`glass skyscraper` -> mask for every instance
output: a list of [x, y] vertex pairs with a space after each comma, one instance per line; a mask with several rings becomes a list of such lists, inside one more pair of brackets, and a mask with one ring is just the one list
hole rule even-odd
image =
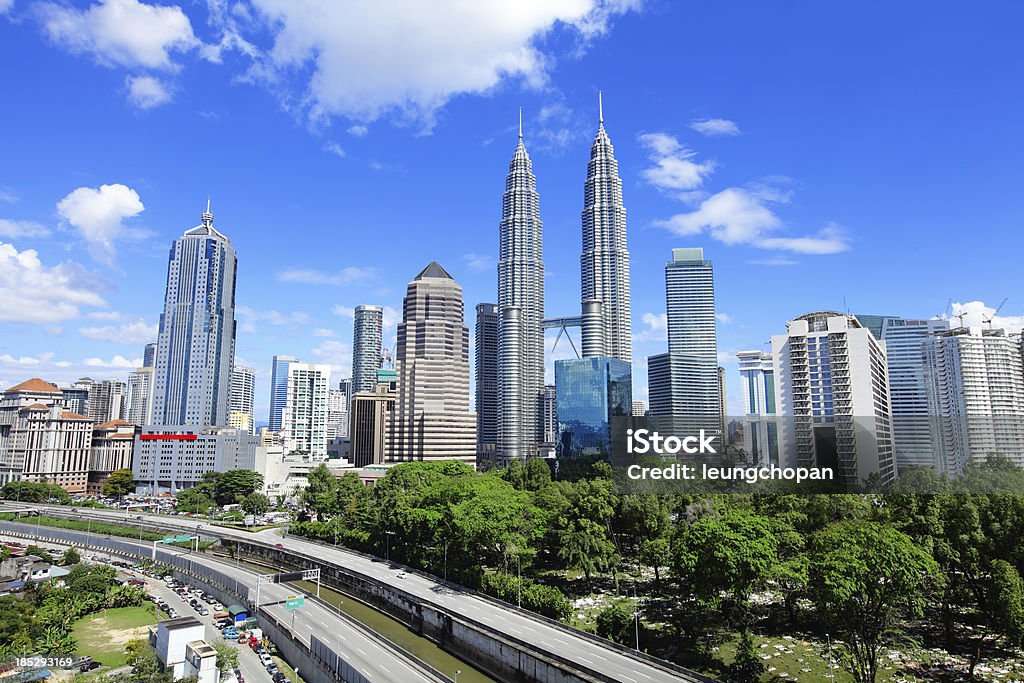
[[376, 385], [376, 371], [381, 368], [382, 347], [383, 307], [374, 305], [360, 305], [355, 308], [354, 317], [352, 381], [352, 394], [374, 392]]
[[282, 418], [287, 396], [287, 385], [290, 364], [301, 362], [297, 357], [282, 355], [274, 355], [273, 360], [270, 401], [270, 412], [268, 420], [268, 427], [270, 431], [277, 432], [281, 430], [282, 424]]
[[164, 309], [160, 317], [155, 366], [153, 402], [153, 422], [159, 425], [225, 425], [227, 421], [236, 328], [234, 313], [237, 257], [229, 239], [213, 227], [213, 217], [208, 203], [200, 224], [175, 241], [169, 253]]
[[555, 361], [556, 412], [558, 423], [558, 437], [556, 453], [560, 457], [599, 456], [607, 460], [611, 459], [613, 448], [612, 420], [616, 418], [629, 418], [632, 407], [632, 383], [630, 363], [615, 358], [596, 357]]

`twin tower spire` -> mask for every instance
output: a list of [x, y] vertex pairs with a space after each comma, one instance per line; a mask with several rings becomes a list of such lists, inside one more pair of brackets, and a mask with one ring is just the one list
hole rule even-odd
[[[496, 449], [499, 462], [506, 463], [536, 455], [543, 438], [540, 409], [544, 393], [544, 271], [539, 197], [531, 161], [522, 141], [522, 112], [520, 108], [518, 142], [509, 167], [499, 226], [500, 257], [498, 266], [497, 437]], [[581, 306], [591, 324], [585, 334], [584, 355], [609, 356], [631, 362], [629, 254], [626, 245], [626, 226], [620, 179], [612, 145], [603, 127], [603, 99], [599, 92], [599, 128], [593, 144], [584, 189], [584, 205], [582, 213]]]

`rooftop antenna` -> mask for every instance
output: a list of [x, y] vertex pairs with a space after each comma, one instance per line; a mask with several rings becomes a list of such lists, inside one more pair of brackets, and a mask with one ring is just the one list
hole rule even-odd
[[991, 330], [994, 318], [996, 317], [1005, 304], [1009, 298], [1004, 298], [1000, 304], [991, 315], [987, 317], [983, 317], [982, 322], [988, 325], [988, 329]]
[[603, 104], [602, 93], [599, 89], [599, 124], [603, 125]]
[[521, 140], [523, 136], [522, 129], [522, 107], [519, 107], [519, 127], [518, 138]]

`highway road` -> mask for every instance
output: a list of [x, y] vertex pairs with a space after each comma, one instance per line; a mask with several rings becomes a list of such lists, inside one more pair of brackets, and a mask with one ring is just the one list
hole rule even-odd
[[[260, 588], [260, 612], [272, 614], [279, 623], [287, 627], [309, 648], [313, 633], [346, 662], [371, 681], [384, 683], [405, 682], [441, 683], [447, 680], [432, 675], [398, 655], [392, 650], [354, 626], [334, 610], [309, 599], [302, 608], [292, 611], [285, 609], [286, 598], [296, 594], [296, 589], [285, 584], [264, 583]], [[242, 596], [247, 592], [254, 603], [258, 574], [244, 565], [239, 566], [207, 555], [193, 553], [187, 556], [193, 564], [193, 571], [200, 573], [199, 568], [206, 567], [237, 578]], [[81, 535], [83, 532], [42, 527], [39, 533], [59, 539], [66, 533]], [[175, 596], [175, 600], [168, 599], [168, 603], [177, 609], [181, 617], [195, 612]], [[117, 539], [139, 546], [141, 556], [148, 557], [152, 543], [140, 544], [127, 537]], [[261, 679], [250, 679], [246, 675], [247, 683], [255, 683]], [[27, 522], [28, 532], [32, 532], [31, 524]], [[211, 642], [221, 642], [219, 636]]]
[[[426, 574], [402, 569], [347, 550], [288, 536], [272, 536], [279, 530], [269, 530], [255, 536], [262, 540], [280, 544], [285, 549], [315, 557], [326, 563], [339, 566], [389, 585], [399, 586], [425, 604], [436, 605], [455, 615], [460, 615], [531, 644], [537, 650], [570, 659], [576, 663], [582, 671], [602, 674], [626, 683], [643, 683], [712, 680], [698, 675], [688, 676], [611, 648], [522, 612], [508, 609], [473, 592], [454, 590]], [[145, 523], [244, 541], [253, 541], [253, 533], [221, 527], [213, 527], [201, 520], [178, 516], [143, 514], [142, 519]], [[125, 512], [79, 508], [76, 517], [87, 515], [95, 519], [125, 522]], [[66, 506], [32, 506], [45, 508], [68, 515], [69, 510]], [[128, 523], [139, 523], [138, 514], [132, 513]]]

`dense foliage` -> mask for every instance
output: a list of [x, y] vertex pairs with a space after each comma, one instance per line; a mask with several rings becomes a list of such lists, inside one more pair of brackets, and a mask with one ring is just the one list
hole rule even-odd
[[[941, 624], [941, 642], [928, 644], [971, 657], [972, 667], [994, 648], [1024, 648], [1024, 473], [1003, 459], [968, 467], [962, 477], [949, 479], [929, 471], [905, 471], [899, 484], [884, 493], [824, 494], [765, 492], [738, 494], [638, 494], [621, 492], [604, 462], [560, 464], [557, 478], [543, 459], [481, 474], [462, 464], [413, 462], [396, 466], [373, 488], [364, 487], [353, 473], [337, 478], [325, 467], [312, 470], [302, 501], [305, 509], [291, 531], [412, 565], [551, 617], [569, 620], [573, 610], [567, 596], [626, 595], [606, 603], [587, 627], [618, 642], [632, 643], [638, 636], [644, 649], [731, 680], [757, 680], [764, 672], [750, 634], [800, 632], [835, 638], [837, 659], [859, 682], [875, 681], [885, 648], [906, 646], [931, 624]], [[730, 664], [717, 659], [715, 644], [730, 640], [737, 644]], [[643, 623], [657, 611], [659, 624]], [[643, 604], [630, 599], [636, 586]]]

